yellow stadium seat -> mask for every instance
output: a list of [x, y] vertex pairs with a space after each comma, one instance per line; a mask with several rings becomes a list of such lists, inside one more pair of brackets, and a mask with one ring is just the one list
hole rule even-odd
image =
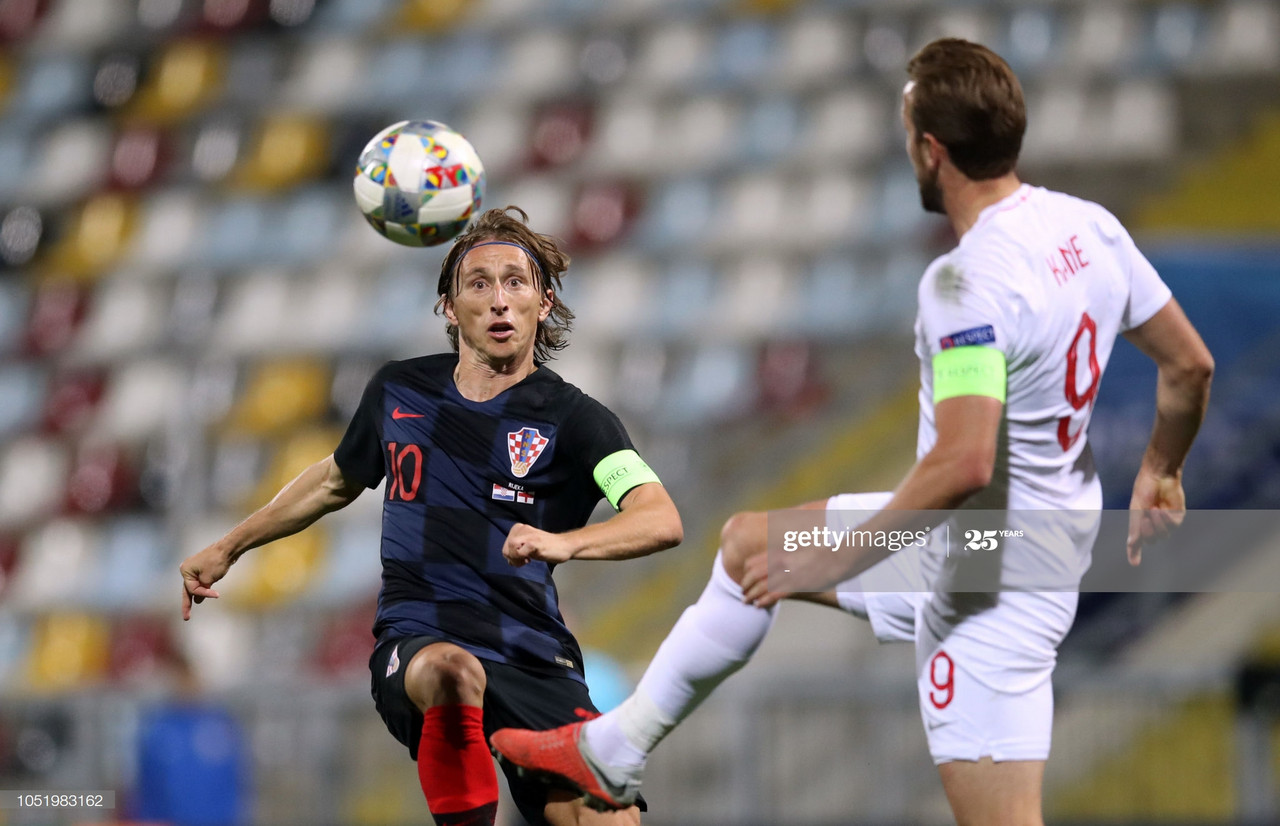
[[80, 282], [92, 281], [104, 270], [116, 263], [127, 250], [127, 246], [136, 226], [136, 205], [130, 197], [114, 193], [105, 193], [91, 198], [80, 209], [66, 235], [50, 252], [46, 276], [58, 279], [68, 276]]
[[109, 646], [109, 629], [103, 618], [82, 614], [56, 614], [45, 617], [36, 625], [28, 662], [27, 675], [31, 688], [38, 690], [65, 690], [81, 688], [102, 676], [106, 670]]
[[472, 5], [471, 0], [406, 0], [398, 15], [393, 19], [396, 31], [406, 29], [424, 32], [441, 32], [450, 30], [464, 17]]
[[267, 502], [281, 489], [308, 467], [333, 452], [343, 433], [336, 428], [308, 428], [287, 439], [273, 457], [269, 467], [260, 480], [254, 492], [254, 501], [245, 504], [256, 507]]
[[251, 552], [253, 559], [246, 586], [234, 593], [233, 600], [236, 604], [257, 608], [271, 607], [294, 599], [302, 595], [307, 586], [316, 581], [323, 564], [327, 543], [327, 535], [323, 525], [314, 525], [302, 532], [277, 541]]
[[330, 384], [330, 369], [324, 364], [311, 358], [268, 362], [258, 366], [248, 380], [241, 396], [233, 408], [228, 424], [234, 431], [261, 436], [275, 435], [317, 418], [327, 409]]
[[13, 89], [14, 81], [14, 75], [12, 63], [5, 55], [0, 55], [0, 111], [3, 111], [6, 106]]
[[164, 124], [176, 123], [201, 109], [216, 98], [220, 91], [226, 62], [223, 46], [213, 41], [200, 41], [186, 40], [171, 44], [159, 56], [152, 70], [129, 108], [129, 113], [146, 121]]
[[787, 11], [800, 4], [801, 0], [739, 0], [738, 7], [747, 12], [754, 13], [778, 13]]
[[267, 191], [283, 189], [320, 176], [325, 170], [328, 158], [328, 143], [326, 125], [317, 119], [298, 116], [280, 116], [267, 119], [261, 126], [251, 149], [236, 176], [236, 182], [248, 188]]

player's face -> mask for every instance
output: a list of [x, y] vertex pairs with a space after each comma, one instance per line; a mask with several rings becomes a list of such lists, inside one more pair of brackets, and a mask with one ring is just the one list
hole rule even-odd
[[531, 259], [521, 248], [504, 244], [475, 247], [464, 255], [457, 275], [453, 297], [444, 303], [445, 317], [458, 328], [460, 353], [469, 350], [488, 364], [506, 364], [532, 357], [539, 322], [547, 318], [552, 302], [546, 293], [539, 293]]
[[939, 165], [930, 163], [927, 144], [917, 132], [910, 116], [911, 93], [909, 87], [903, 94], [902, 118], [906, 133], [906, 149], [916, 175], [923, 209], [929, 212], [944, 213], [942, 193], [938, 183]]

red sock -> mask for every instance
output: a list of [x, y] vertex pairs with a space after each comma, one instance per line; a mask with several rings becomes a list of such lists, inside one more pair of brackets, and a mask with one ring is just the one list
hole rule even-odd
[[418, 775], [430, 810], [438, 824], [465, 824], [469, 826], [492, 826], [496, 815], [498, 792], [497, 778], [483, 731], [483, 711], [480, 707], [458, 704], [433, 706], [424, 712], [424, 721], [418, 752]]

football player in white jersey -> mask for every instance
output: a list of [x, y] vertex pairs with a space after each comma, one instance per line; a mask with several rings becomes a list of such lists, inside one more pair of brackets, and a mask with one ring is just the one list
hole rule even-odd
[[[1102, 495], [1085, 434], [1102, 375], [1117, 335], [1123, 334], [1157, 365], [1156, 421], [1133, 488], [1128, 556], [1137, 565], [1143, 544], [1180, 522], [1185, 505], [1180, 473], [1207, 404], [1214, 361], [1199, 336], [1118, 220], [1099, 205], [1021, 183], [1015, 171], [1026, 119], [1020, 83], [1004, 60], [982, 46], [954, 38], [929, 43], [910, 60], [902, 104], [907, 152], [916, 171], [923, 207], [947, 216], [960, 243], [929, 266], [920, 284], [915, 348], [922, 364], [917, 462], [893, 494], [845, 494], [801, 507], [825, 510], [827, 527], [843, 531], [852, 512], [879, 511], [857, 527], [884, 530], [917, 523], [919, 512], [976, 509], [1100, 513]], [[768, 632], [778, 600], [790, 596], [822, 602], [870, 620], [878, 638], [916, 642], [918, 693], [930, 749], [958, 824], [1041, 825], [1041, 784], [1053, 720], [1051, 679], [1057, 648], [1074, 618], [1077, 594], [1072, 589], [1034, 590], [1036, 582], [1080, 582], [1098, 520], [1068, 526], [1074, 551], [1067, 558], [1024, 542], [1000, 556], [1000, 581], [1033, 585], [973, 595], [953, 586], [970, 557], [926, 547], [916, 565], [881, 548], [827, 556], [840, 567], [823, 573], [828, 584], [856, 576], [829, 593], [791, 594], [769, 589], [765, 513], [742, 513], [727, 521], [710, 581], [699, 600], [682, 615], [629, 699], [604, 717], [547, 732], [500, 731], [490, 740], [500, 758], [574, 784], [596, 805], [621, 808], [634, 799], [646, 758], [656, 744], [719, 684], [748, 660]]]

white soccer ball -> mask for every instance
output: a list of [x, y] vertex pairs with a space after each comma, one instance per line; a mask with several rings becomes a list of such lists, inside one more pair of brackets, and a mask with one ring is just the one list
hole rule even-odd
[[472, 146], [463, 136], [446, 125], [433, 121], [401, 121], [381, 131], [366, 146], [360, 155], [354, 180], [354, 190], [357, 203], [368, 222], [385, 237], [400, 244], [417, 247], [437, 245], [450, 240], [463, 231], [473, 215], [479, 212], [484, 193], [485, 177], [482, 162]]

